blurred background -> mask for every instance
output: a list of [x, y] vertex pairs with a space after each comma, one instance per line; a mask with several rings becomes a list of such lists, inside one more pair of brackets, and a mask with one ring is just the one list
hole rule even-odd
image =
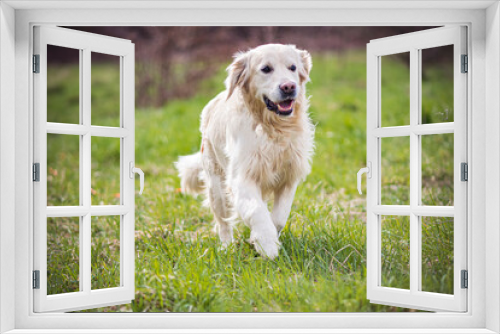
[[[130, 40], [135, 44], [136, 112], [136, 163], [146, 174], [145, 193], [136, 197], [136, 297], [131, 304], [90, 310], [94, 312], [338, 312], [415, 311], [372, 304], [366, 298], [366, 216], [365, 197], [357, 194], [355, 173], [366, 164], [366, 45], [370, 40], [431, 28], [427, 27], [67, 27], [73, 29]], [[236, 243], [228, 250], [221, 250], [210, 211], [202, 205], [202, 199], [181, 194], [174, 162], [178, 157], [198, 151], [200, 142], [199, 119], [202, 108], [224, 88], [225, 70], [237, 51], [249, 49], [265, 43], [293, 44], [312, 53], [313, 66], [307, 92], [311, 97], [310, 115], [316, 127], [316, 151], [311, 174], [298, 189], [287, 227], [282, 232], [280, 257], [275, 261], [264, 261], [247, 242], [249, 231], [242, 223], [236, 229]], [[79, 123], [79, 50], [50, 46], [48, 52], [48, 85], [47, 116], [49, 122]], [[422, 51], [422, 120], [423, 124], [453, 121], [453, 48], [447, 46]], [[422, 286], [425, 291], [453, 293], [453, 219], [429, 217], [422, 221]], [[78, 291], [79, 256], [78, 219], [55, 218], [48, 221], [49, 294]], [[424, 205], [453, 205], [453, 134], [422, 136], [422, 201]], [[48, 135], [48, 205], [79, 205], [79, 136]], [[120, 63], [118, 57], [92, 53], [91, 77], [92, 125], [119, 126], [120, 90]], [[94, 217], [92, 221], [92, 289], [120, 286], [120, 217]], [[409, 125], [409, 54], [382, 56], [382, 126]], [[409, 222], [407, 217], [386, 216], [382, 221], [382, 286], [409, 288]], [[92, 205], [118, 204], [120, 200], [120, 139], [92, 137]], [[382, 139], [382, 204], [409, 204], [409, 137]]]
[[[240, 50], [244, 51], [262, 44], [273, 43], [294, 44], [315, 54], [328, 52], [345, 53], [346, 51], [359, 49], [364, 50], [366, 45], [370, 40], [431, 28], [431, 27], [266, 27], [187, 27], [66, 27], [68, 28], [131, 40], [136, 46], [136, 102], [138, 107], [163, 106], [169, 99], [190, 97], [196, 94], [196, 85], [215, 74], [222, 64], [226, 64], [233, 54]], [[78, 60], [78, 55], [69, 51], [61, 52], [50, 60], [59, 63], [70, 63]], [[425, 56], [434, 61], [444, 60], [439, 52], [433, 52]], [[106, 62], [107, 58], [97, 55], [96, 62]]]

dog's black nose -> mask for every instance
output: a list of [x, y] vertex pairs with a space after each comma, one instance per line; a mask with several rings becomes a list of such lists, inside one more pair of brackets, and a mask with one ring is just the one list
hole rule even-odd
[[297, 85], [293, 82], [286, 82], [282, 84], [279, 87], [282, 92], [283, 93], [287, 95], [291, 95], [295, 94], [296, 86]]

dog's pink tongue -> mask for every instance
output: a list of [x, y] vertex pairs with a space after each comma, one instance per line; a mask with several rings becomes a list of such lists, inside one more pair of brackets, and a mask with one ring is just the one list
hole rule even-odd
[[294, 101], [291, 100], [285, 100], [287, 101], [283, 101], [279, 103], [279, 106], [283, 109], [288, 109], [292, 106], [292, 102]]

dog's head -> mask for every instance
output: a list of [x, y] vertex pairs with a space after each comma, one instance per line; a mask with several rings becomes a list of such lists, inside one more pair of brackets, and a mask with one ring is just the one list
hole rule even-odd
[[233, 62], [228, 68], [228, 77], [225, 82], [228, 92], [228, 99], [238, 87], [250, 98], [259, 105], [280, 116], [285, 117], [292, 114], [297, 100], [305, 97], [305, 85], [309, 80], [309, 74], [312, 67], [311, 55], [306, 51], [297, 49], [294, 45], [266, 44], [245, 52], [237, 53]]

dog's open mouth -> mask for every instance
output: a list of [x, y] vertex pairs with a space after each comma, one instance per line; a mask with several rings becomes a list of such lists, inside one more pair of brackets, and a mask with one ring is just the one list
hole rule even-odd
[[264, 101], [266, 105], [269, 110], [274, 112], [279, 115], [284, 115], [286, 116], [291, 114], [293, 110], [293, 108], [295, 101], [294, 99], [289, 99], [282, 101], [278, 103], [275, 103], [267, 98], [267, 96], [264, 96]]

